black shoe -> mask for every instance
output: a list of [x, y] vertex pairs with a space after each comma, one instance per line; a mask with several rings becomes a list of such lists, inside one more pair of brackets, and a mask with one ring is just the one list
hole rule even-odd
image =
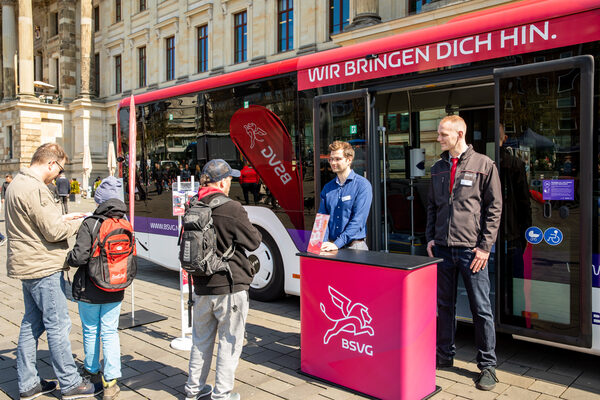
[[20, 400], [28, 400], [36, 398], [44, 394], [49, 393], [55, 390], [57, 386], [57, 383], [53, 381], [48, 381], [41, 379], [39, 383], [33, 388], [23, 393], [20, 393]]
[[479, 377], [475, 380], [477, 389], [487, 391], [493, 390], [499, 381], [496, 376], [495, 369], [494, 367], [487, 367], [481, 371]]
[[436, 369], [448, 368], [453, 367], [453, 358], [448, 359], [444, 359], [437, 357], [436, 358]]
[[95, 385], [88, 380], [89, 379], [84, 378], [80, 384], [74, 388], [66, 392], [62, 393], [62, 400], [69, 400], [83, 398], [88, 398], [95, 397]]

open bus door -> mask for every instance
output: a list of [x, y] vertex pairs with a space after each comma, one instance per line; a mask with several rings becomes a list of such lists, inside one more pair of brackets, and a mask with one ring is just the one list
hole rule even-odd
[[497, 249], [497, 268], [496, 317], [499, 330], [525, 337], [582, 347], [591, 347], [591, 306], [593, 155], [592, 114], [593, 94], [593, 58], [589, 56], [579, 56], [494, 70], [495, 88], [496, 157], [500, 172], [503, 192], [503, 214]]
[[[329, 94], [314, 97], [313, 111], [315, 150], [314, 156], [316, 193], [319, 194], [326, 183], [335, 178], [335, 174], [331, 170], [328, 162], [329, 154], [328, 145], [336, 140], [349, 142], [355, 150], [355, 156], [351, 167], [356, 173], [365, 177], [376, 187], [378, 180], [373, 177], [379, 176], [375, 170], [378, 166], [372, 161], [379, 159], [378, 141], [373, 138], [374, 129], [373, 112], [370, 95], [367, 89], [361, 89], [346, 92]], [[380, 250], [380, 229], [374, 226], [375, 215], [380, 215], [380, 205], [381, 198], [377, 189], [373, 194], [373, 200], [367, 228], [367, 244], [371, 250]]]

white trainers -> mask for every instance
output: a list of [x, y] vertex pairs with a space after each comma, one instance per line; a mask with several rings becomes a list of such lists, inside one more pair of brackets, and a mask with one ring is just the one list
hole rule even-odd
[[206, 384], [200, 391], [200, 392], [195, 395], [186, 397], [186, 400], [198, 400], [202, 398], [211, 394], [213, 390], [213, 386], [209, 384]]

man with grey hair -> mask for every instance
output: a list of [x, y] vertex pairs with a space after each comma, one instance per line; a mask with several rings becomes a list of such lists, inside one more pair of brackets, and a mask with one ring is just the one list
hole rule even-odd
[[[223, 271], [209, 276], [194, 276], [194, 306], [192, 339], [193, 343], [189, 363], [189, 377], [185, 388], [186, 400], [195, 400], [210, 394], [213, 400], [240, 400], [240, 394], [232, 392], [236, 371], [243, 345], [245, 326], [249, 305], [248, 289], [257, 271], [255, 265], [249, 261], [246, 252], [256, 250], [260, 245], [262, 238], [258, 230], [253, 226], [241, 204], [228, 198], [233, 177], [240, 177], [240, 171], [231, 168], [228, 163], [221, 159], [216, 159], [208, 162], [204, 167], [200, 181], [202, 186], [197, 195], [190, 202], [190, 209], [200, 202], [211, 207], [217, 245], [216, 253], [219, 258], [234, 250], [228, 261], [231, 273]], [[217, 356], [215, 384], [214, 388], [206, 382], [210, 368], [215, 340], [217, 334], [219, 341]]]

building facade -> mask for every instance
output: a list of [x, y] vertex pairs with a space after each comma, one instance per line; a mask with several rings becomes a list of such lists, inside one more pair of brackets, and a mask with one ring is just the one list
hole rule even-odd
[[188, 0], [1, 0], [2, 27], [0, 93], [0, 173], [17, 173], [20, 167], [28, 165], [36, 148], [47, 141], [63, 145], [70, 157], [67, 169], [68, 177], [82, 177], [84, 153], [89, 149], [93, 166], [91, 176], [104, 176], [108, 174], [107, 159], [109, 144], [116, 139], [116, 108], [119, 101], [128, 96], [301, 55], [356, 43], [442, 23], [455, 16], [508, 2], [507, 0]]

